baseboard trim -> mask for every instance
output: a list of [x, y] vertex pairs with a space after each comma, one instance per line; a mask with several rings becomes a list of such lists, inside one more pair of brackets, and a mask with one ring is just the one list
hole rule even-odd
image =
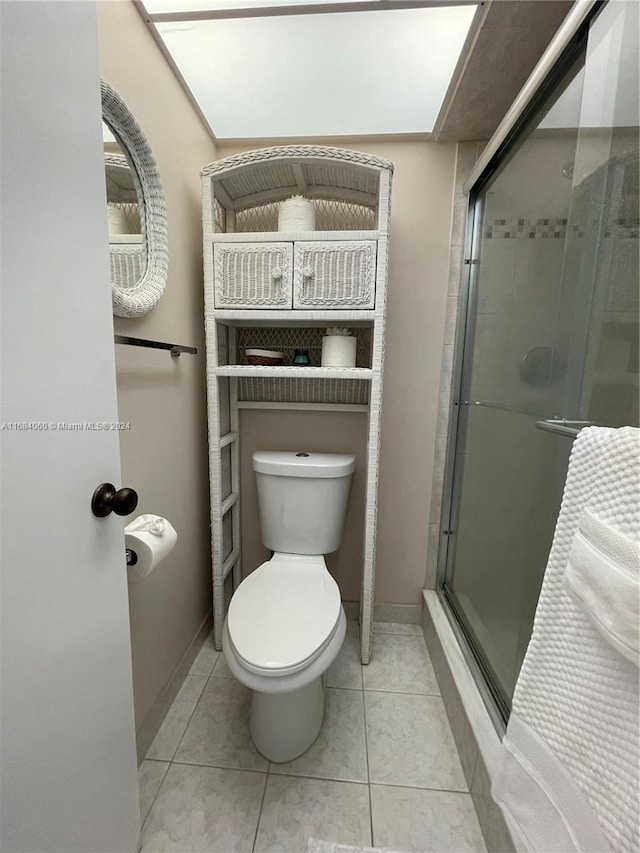
[[405, 624], [413, 624], [420, 625], [422, 610], [420, 604], [412, 605], [388, 603], [374, 603], [374, 620], [380, 622], [391, 622]]
[[157, 700], [136, 734], [138, 767], [141, 764], [167, 714], [204, 642], [212, 630], [212, 614], [210, 610], [199, 628], [192, 642], [183, 656]]
[[[422, 608], [420, 604], [416, 605], [411, 605], [388, 603], [374, 603], [374, 621], [379, 622], [389, 622], [420, 625], [422, 617]], [[344, 601], [342, 603], [347, 619], [352, 621], [359, 620], [360, 610], [360, 602]]]
[[516, 849], [500, 809], [491, 797], [491, 782], [500, 760], [501, 738], [494, 726], [490, 716], [465, 660], [461, 649], [436, 591], [423, 590], [422, 625], [425, 640], [432, 662], [465, 776], [487, 847], [493, 853], [514, 853]]

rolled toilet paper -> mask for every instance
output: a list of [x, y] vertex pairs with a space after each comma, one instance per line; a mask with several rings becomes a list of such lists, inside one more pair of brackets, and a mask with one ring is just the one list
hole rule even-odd
[[280, 203], [278, 207], [278, 231], [291, 231], [295, 232], [304, 231], [315, 231], [316, 213], [315, 207], [311, 201], [301, 196], [294, 196]]
[[357, 340], [355, 336], [351, 336], [332, 335], [322, 337], [322, 344], [321, 367], [354, 367], [356, 363], [356, 356]]
[[135, 564], [127, 566], [128, 578], [132, 581], [139, 581], [148, 575], [173, 549], [177, 541], [177, 534], [170, 522], [159, 516], [151, 514], [145, 514], [138, 517], [125, 527], [125, 547], [136, 553], [137, 559]]

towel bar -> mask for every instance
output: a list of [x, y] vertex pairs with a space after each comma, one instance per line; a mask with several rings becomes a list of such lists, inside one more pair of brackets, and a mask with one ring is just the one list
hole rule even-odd
[[[576, 437], [582, 428], [594, 425], [588, 421], [573, 421], [562, 419], [547, 419], [538, 421], [537, 420], [535, 425], [537, 429], [550, 432], [572, 438]], [[570, 426], [574, 424], [577, 426]]]
[[168, 350], [171, 352], [171, 356], [175, 358], [179, 357], [181, 353], [197, 354], [197, 348], [193, 347], [164, 342], [142, 339], [128, 336], [114, 335], [114, 343], [119, 344], [150, 348]]

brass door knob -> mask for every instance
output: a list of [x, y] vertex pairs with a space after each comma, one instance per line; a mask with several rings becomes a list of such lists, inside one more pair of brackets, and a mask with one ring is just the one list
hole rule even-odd
[[134, 489], [126, 487], [116, 490], [114, 485], [110, 483], [102, 483], [96, 489], [93, 494], [91, 502], [91, 508], [94, 515], [101, 518], [107, 516], [112, 512], [120, 516], [126, 516], [132, 513], [136, 509], [138, 502], [138, 495]]

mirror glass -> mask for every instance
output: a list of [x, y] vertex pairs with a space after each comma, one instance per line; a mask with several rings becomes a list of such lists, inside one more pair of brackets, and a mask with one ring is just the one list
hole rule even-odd
[[129, 290], [135, 287], [143, 277], [146, 267], [146, 250], [144, 230], [142, 223], [144, 208], [139, 192], [139, 183], [131, 169], [119, 143], [107, 125], [103, 121], [103, 133], [109, 238], [110, 248], [111, 281], [119, 288]]

